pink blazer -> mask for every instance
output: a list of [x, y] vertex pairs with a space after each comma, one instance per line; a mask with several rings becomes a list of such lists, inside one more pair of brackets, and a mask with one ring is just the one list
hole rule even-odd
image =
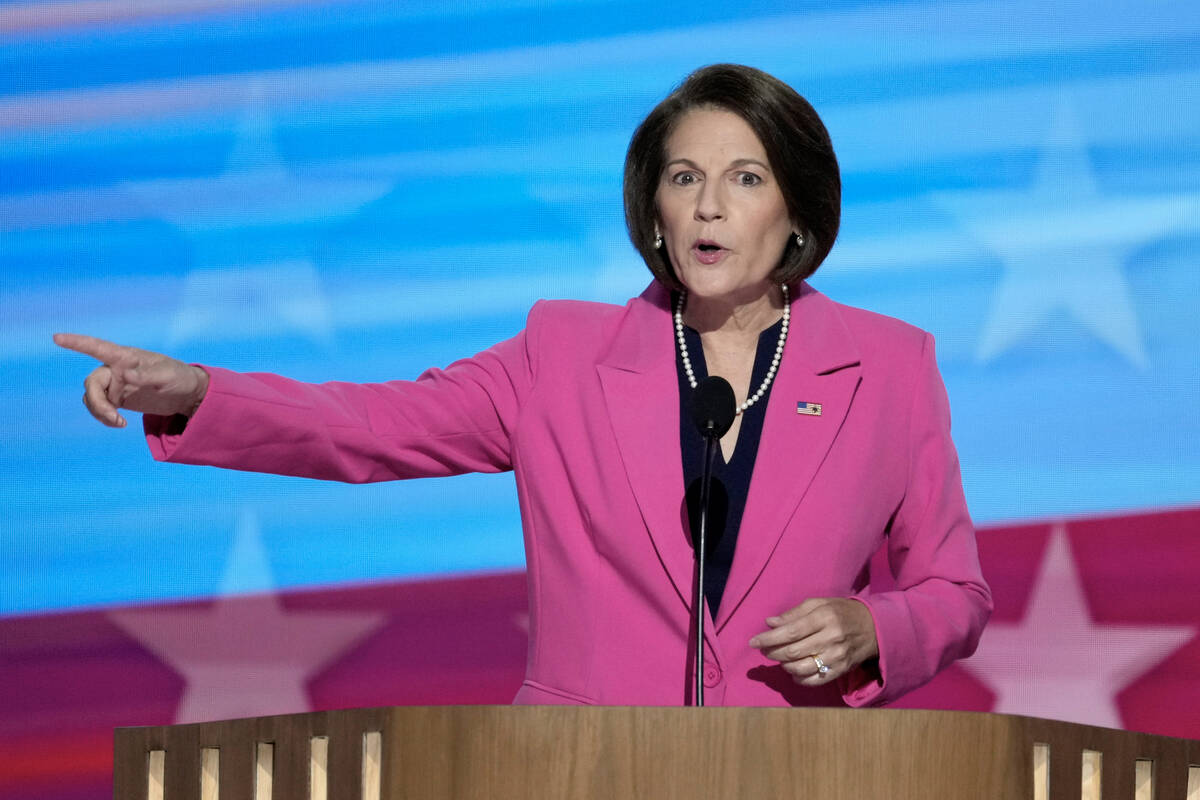
[[[524, 529], [531, 615], [526, 677], [515, 702], [674, 705], [685, 703], [693, 558], [685, 519], [673, 329], [666, 291], [655, 284], [623, 307], [572, 301], [541, 301], [532, 308], [524, 331], [486, 351], [408, 382], [310, 385], [267, 374], [239, 374], [213, 368], [207, 397], [181, 434], [165, 418], [145, 417], [150, 450], [161, 460], [355, 482], [514, 469]], [[929, 334], [896, 320], [834, 303], [804, 283], [794, 294], [790, 337], [772, 390], [734, 560], [719, 612], [706, 626], [705, 700], [712, 705], [863, 705], [884, 703], [928, 681], [941, 667], [972, 652], [991, 609], [991, 595], [981, 576], [950, 429], [949, 410]], [[766, 619], [813, 597], [853, 595], [868, 606], [876, 624], [881, 655], [877, 672], [860, 669], [819, 690], [799, 686], [777, 665], [747, 644]], [[896, 588], [873, 593], [867, 585], [869, 559], [886, 542]], [[797, 414], [798, 402], [822, 404], [821, 416]]]

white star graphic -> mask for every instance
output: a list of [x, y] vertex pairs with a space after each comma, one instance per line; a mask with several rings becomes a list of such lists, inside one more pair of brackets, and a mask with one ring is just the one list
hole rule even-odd
[[1196, 634], [1197, 628], [1181, 626], [1121, 625], [1093, 623], [1063, 525], [1054, 528], [1048, 547], [1033, 588], [1026, 614], [1020, 623], [991, 623], [985, 630], [976, 655], [960, 663], [998, 694], [993, 712], [1019, 714], [1115, 728], [1123, 727], [1114, 698], [1127, 686], [1152, 669]]
[[[272, 593], [243, 596], [221, 596], [207, 609], [132, 610], [109, 613], [109, 618], [177, 671], [187, 682], [175, 719], [179, 723], [308, 711], [310, 705], [305, 685], [309, 677], [382, 625], [386, 614], [287, 610]], [[256, 520], [245, 514], [240, 524], [222, 586], [225, 591], [265, 590], [272, 584]]]
[[221, 269], [199, 269], [191, 271], [185, 280], [179, 309], [171, 321], [167, 344], [173, 347], [192, 340], [226, 340], [251, 338], [284, 333], [295, 333], [327, 345], [333, 338], [332, 315], [315, 266], [305, 258], [294, 260]]
[[1159, 195], [1147, 197], [1115, 197], [1104, 194], [1098, 186], [1086, 150], [1086, 144], [1067, 102], [1060, 105], [1033, 184], [1023, 191], [978, 191], [935, 193], [931, 198], [957, 219], [960, 224], [1001, 259], [1005, 272], [996, 290], [977, 351], [977, 358], [985, 363], [1032, 336], [1052, 312], [1062, 309], [1131, 364], [1144, 369], [1147, 365], [1144, 338], [1135, 313], [1131, 292], [1120, 266], [1130, 252], [1194, 218], [1200, 209], [1200, 195]]
[[[336, 221], [357, 211], [366, 204], [384, 195], [394, 184], [394, 179], [341, 173], [347, 171], [299, 167], [290, 169], [277, 148], [271, 119], [264, 111], [251, 109], [241, 120], [238, 134], [223, 171], [215, 176], [195, 178], [171, 178], [124, 184], [124, 189], [153, 211], [152, 216], [167, 221], [186, 233], [197, 234], [289, 224]], [[245, 241], [238, 241], [236, 246], [245, 247]]]
[[124, 189], [152, 211], [150, 216], [167, 221], [190, 239], [195, 253], [195, 268], [186, 280], [178, 312], [172, 320], [167, 344], [173, 346], [196, 339], [232, 339], [293, 332], [325, 345], [332, 341], [333, 319], [315, 267], [307, 254], [307, 226], [337, 222], [386, 194], [395, 183], [394, 178], [355, 175], [310, 168], [290, 169], [277, 149], [270, 118], [264, 111], [252, 109], [241, 121], [240, 130], [223, 172], [213, 177], [156, 180], [125, 184]]

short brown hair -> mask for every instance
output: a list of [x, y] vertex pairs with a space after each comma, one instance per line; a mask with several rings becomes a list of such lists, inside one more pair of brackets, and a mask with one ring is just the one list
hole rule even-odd
[[779, 184], [791, 219], [802, 229], [804, 244], [798, 247], [791, 238], [772, 277], [777, 283], [791, 283], [811, 276], [824, 260], [836, 239], [840, 220], [841, 183], [839, 169], [828, 132], [811, 104], [784, 82], [760, 70], [736, 64], [716, 64], [697, 69], [651, 111], [634, 133], [627, 152], [624, 174], [624, 198], [626, 225], [632, 242], [658, 280], [671, 289], [682, 289], [665, 250], [654, 247], [655, 229], [658, 214], [655, 198], [665, 160], [665, 144], [681, 117], [690, 110], [708, 107], [731, 111], [747, 122], [763, 145]]

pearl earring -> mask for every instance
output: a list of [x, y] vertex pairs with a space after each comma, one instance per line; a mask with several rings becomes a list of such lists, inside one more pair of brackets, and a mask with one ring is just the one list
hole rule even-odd
[[804, 240], [802, 234], [798, 233], [795, 235], [795, 239], [797, 246], [803, 246]]
[[663, 239], [662, 234], [656, 231], [655, 237], [654, 244], [655, 249], [661, 249], [663, 243]]

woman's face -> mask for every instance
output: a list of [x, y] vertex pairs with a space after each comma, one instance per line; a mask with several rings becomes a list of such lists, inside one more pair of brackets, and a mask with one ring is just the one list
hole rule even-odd
[[780, 262], [793, 228], [780, 187], [771, 169], [764, 147], [748, 124], [738, 115], [721, 109], [694, 109], [683, 115], [666, 143], [666, 162], [656, 193], [660, 232], [677, 277], [693, 296], [735, 303], [750, 303], [766, 294], [771, 284], [769, 277]]

